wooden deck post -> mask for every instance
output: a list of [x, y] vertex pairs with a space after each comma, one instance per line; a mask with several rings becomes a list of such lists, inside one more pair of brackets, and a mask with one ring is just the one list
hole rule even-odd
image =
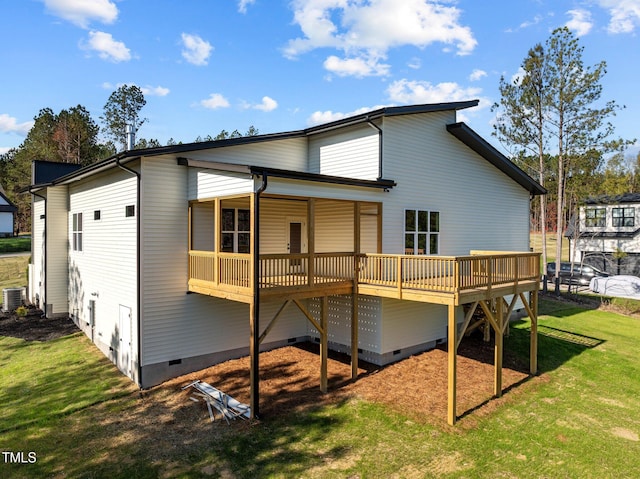
[[320, 351], [321, 361], [321, 367], [320, 390], [324, 393], [326, 393], [328, 388], [327, 370], [328, 348], [328, 296], [322, 296], [321, 315], [321, 329], [320, 333], [321, 339]]
[[455, 317], [455, 306], [449, 303], [448, 308], [448, 408], [447, 421], [449, 425], [454, 425], [456, 421], [456, 392], [457, 370], [457, 327]]
[[315, 199], [310, 197], [307, 201], [307, 251], [309, 255], [308, 260], [307, 272], [308, 278], [308, 283], [309, 287], [313, 287], [315, 283]]
[[360, 262], [361, 226], [361, 204], [355, 201], [354, 206], [354, 272], [352, 302], [351, 329], [351, 378], [356, 380], [358, 373], [358, 295], [359, 267]]
[[[214, 201], [214, 250], [217, 255], [221, 252], [222, 219], [221, 218], [222, 215], [221, 202], [220, 198], [216, 197]], [[216, 256], [214, 266], [214, 285], [217, 286], [220, 281], [220, 267], [219, 262], [220, 260], [218, 256]]]
[[531, 313], [530, 321], [531, 319], [530, 338], [530, 373], [533, 375], [537, 374], [537, 348], [538, 336], [537, 332], [538, 326], [537, 318], [538, 312], [538, 290], [531, 291]]
[[504, 320], [504, 302], [502, 297], [496, 298], [496, 314], [495, 318], [497, 325], [495, 329], [494, 364], [495, 362], [494, 381], [494, 395], [499, 398], [502, 394], [502, 377], [503, 355]]

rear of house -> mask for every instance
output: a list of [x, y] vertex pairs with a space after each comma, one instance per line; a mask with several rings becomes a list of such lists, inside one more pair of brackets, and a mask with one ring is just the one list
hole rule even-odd
[[[456, 258], [478, 251], [526, 252], [529, 248], [528, 223], [529, 196], [545, 191], [462, 123], [456, 123], [456, 110], [478, 104], [473, 102], [388, 108], [300, 131], [127, 152], [33, 188], [33, 254], [30, 295], [50, 315], [69, 314], [100, 349], [141, 387], [150, 387], [172, 377], [248, 354], [256, 320], [259, 327], [260, 350], [311, 340], [381, 365], [430, 348], [447, 339], [448, 299], [435, 295], [428, 301], [407, 300], [411, 295], [386, 286], [399, 278], [417, 280], [422, 275], [416, 263], [391, 257], [454, 258], [442, 261], [440, 276], [446, 276]], [[466, 310], [460, 301], [454, 307], [457, 322], [463, 322]], [[364, 275], [377, 278], [364, 287]]]

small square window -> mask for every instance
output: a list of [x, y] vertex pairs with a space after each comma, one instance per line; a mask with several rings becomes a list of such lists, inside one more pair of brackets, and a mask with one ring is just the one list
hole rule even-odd
[[127, 206], [126, 207], [125, 216], [127, 217], [131, 217], [135, 216], [135, 205], [129, 205]]
[[101, 218], [101, 211], [99, 210], [95, 210], [94, 213], [94, 220], [100, 220]]

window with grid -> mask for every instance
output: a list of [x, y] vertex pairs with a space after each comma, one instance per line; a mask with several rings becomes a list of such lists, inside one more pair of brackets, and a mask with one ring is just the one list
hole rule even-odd
[[72, 245], [73, 251], [83, 251], [83, 228], [82, 213], [74, 213], [72, 219], [73, 226], [72, 227]]
[[222, 252], [250, 253], [250, 210], [246, 209], [232, 208], [222, 208], [222, 227], [221, 248]]
[[606, 227], [606, 208], [587, 208], [585, 214], [586, 212], [586, 216], [585, 223], [586, 227]]
[[435, 255], [439, 254], [439, 212], [423, 210], [405, 210], [404, 253], [409, 254], [423, 255], [428, 254]]
[[635, 222], [635, 212], [633, 207], [626, 207], [622, 208], [612, 208], [612, 225], [615, 227], [633, 227]]

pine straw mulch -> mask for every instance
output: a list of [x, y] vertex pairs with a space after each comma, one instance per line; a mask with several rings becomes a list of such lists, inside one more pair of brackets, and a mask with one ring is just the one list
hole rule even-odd
[[[357, 381], [351, 381], [351, 368], [348, 356], [330, 352], [328, 363], [328, 393], [324, 394], [319, 390], [320, 374], [320, 359], [317, 344], [305, 343], [260, 353], [260, 417], [266, 419], [304, 411], [317, 406], [333, 404], [352, 398], [359, 398], [387, 405], [391, 408], [418, 420], [442, 424], [446, 423], [447, 411], [448, 358], [445, 345], [387, 366], [381, 367], [360, 361]], [[509, 399], [510, 393], [499, 399], [493, 399], [494, 370], [493, 343], [484, 342], [480, 333], [464, 338], [459, 348], [457, 360], [457, 415], [471, 418], [488, 413]], [[194, 404], [189, 400], [190, 390], [182, 390], [182, 386], [197, 379], [207, 382], [242, 402], [250, 404], [249, 357], [243, 357], [175, 378], [140, 394], [145, 403], [159, 401], [172, 410], [183, 410], [186, 406], [200, 408], [195, 410], [205, 420], [209, 420], [204, 403]], [[0, 314], [0, 336], [9, 336], [32, 341], [47, 341], [80, 331], [69, 318], [45, 319], [39, 310], [29, 309], [26, 318], [6, 313]], [[507, 392], [528, 379], [528, 365], [517, 361], [506, 345], [503, 366], [503, 391]]]
[[[445, 345], [381, 368], [361, 361], [357, 381], [350, 381], [351, 367], [347, 356], [331, 353], [328, 362], [328, 393], [324, 394], [319, 390], [320, 360], [317, 344], [304, 343], [300, 345], [288, 346], [260, 354], [260, 416], [265, 419], [299, 413], [318, 406], [335, 404], [351, 398], [359, 398], [386, 405], [418, 421], [444, 424], [447, 417], [448, 357]], [[494, 344], [484, 342], [481, 335], [473, 335], [462, 340], [457, 357], [457, 416], [474, 416], [487, 414], [506, 401], [506, 397], [493, 400], [494, 369], [493, 364]], [[197, 372], [178, 377], [154, 388], [173, 389], [187, 402], [190, 390], [182, 391], [181, 387], [197, 379], [207, 382], [242, 402], [250, 403], [249, 357], [225, 362]], [[528, 365], [519, 363], [506, 349], [503, 364], [503, 392], [512, 389], [528, 379]], [[208, 420], [205, 404], [200, 402], [201, 414]]]

